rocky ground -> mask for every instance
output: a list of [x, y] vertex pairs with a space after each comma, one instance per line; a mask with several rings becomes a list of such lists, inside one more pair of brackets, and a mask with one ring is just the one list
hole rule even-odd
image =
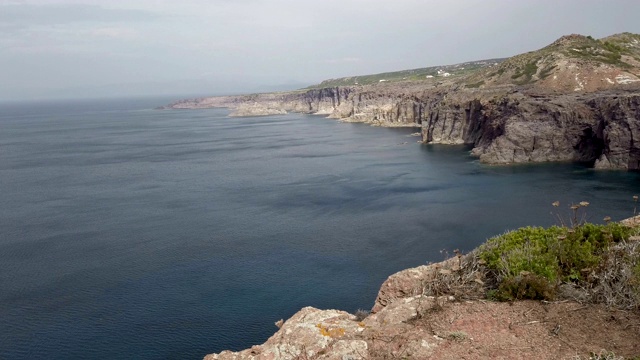
[[[226, 352], [206, 356], [205, 360], [221, 359], [449, 359], [589, 359], [590, 354], [614, 354], [618, 357], [631, 358], [640, 354], [640, 315], [636, 312], [607, 309], [600, 306], [566, 302], [546, 303], [531, 301], [504, 303], [475, 301], [453, 302], [411, 298], [402, 304], [411, 306], [403, 311], [395, 309], [372, 315], [360, 323], [354, 316], [341, 311], [304, 308], [285, 323], [281, 329], [264, 344], [238, 353]], [[416, 311], [411, 308], [420, 309], [421, 315]]]
[[[459, 266], [477, 266], [453, 258], [446, 262], [405, 270], [393, 275], [383, 284], [372, 313], [354, 315], [338, 310], [321, 310], [309, 307], [303, 309], [285, 322], [275, 323], [281, 328], [265, 343], [240, 352], [224, 352], [205, 356], [205, 360], [284, 359], [545, 359], [589, 359], [591, 354], [616, 355], [615, 359], [640, 356], [640, 313], [566, 300], [553, 302], [537, 301], [493, 302], [480, 299], [465, 300], [463, 294], [458, 298], [450, 295], [437, 297], [421, 295], [426, 280], [447, 276]], [[465, 289], [472, 298], [481, 281], [466, 279], [471, 285]]]
[[[491, 239], [469, 254], [464, 255], [456, 251], [455, 256], [442, 262], [404, 270], [390, 276], [382, 285], [370, 312], [360, 311], [354, 315], [340, 310], [322, 310], [306, 307], [287, 320], [274, 323], [280, 329], [263, 344], [238, 352], [225, 351], [205, 356], [205, 360], [318, 359], [592, 359], [635, 359], [640, 357], [640, 296], [638, 292], [640, 280], [640, 215], [623, 221], [599, 226], [586, 224], [569, 228], [525, 229], [527, 237], [516, 247], [518, 236], [505, 234]], [[566, 258], [558, 261], [568, 273], [577, 269], [566, 265], [584, 260], [578, 249], [588, 242], [591, 249], [598, 246], [599, 236], [603, 237], [598, 262], [577, 267], [583, 275], [571, 280], [553, 281], [553, 295], [532, 295], [539, 300], [513, 300], [512, 295], [546, 286], [538, 275], [527, 271], [513, 272], [515, 268], [492, 267], [492, 254], [498, 250], [502, 264], [522, 265], [518, 259], [526, 258], [537, 264], [548, 256], [531, 249], [545, 247], [544, 253]], [[492, 301], [487, 299], [500, 297], [506, 277], [517, 286], [507, 302]], [[540, 231], [545, 231], [547, 242], [540, 242]], [[587, 237], [570, 238], [571, 234], [582, 234]]]

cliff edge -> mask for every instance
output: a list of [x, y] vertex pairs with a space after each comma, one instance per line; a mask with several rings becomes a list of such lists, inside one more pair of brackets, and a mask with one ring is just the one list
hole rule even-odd
[[[570, 228], [524, 228], [494, 238], [467, 255], [458, 254], [444, 262], [416, 267], [393, 274], [383, 283], [370, 313], [359, 311], [356, 316], [340, 310], [323, 310], [306, 307], [287, 320], [275, 322], [280, 329], [263, 344], [238, 352], [225, 351], [205, 356], [205, 360], [332, 359], [589, 359], [597, 358], [622, 359], [640, 355], [640, 260], [640, 233], [636, 217], [619, 224], [596, 225], [584, 224]], [[601, 235], [607, 244], [589, 246], [598, 261], [587, 268], [585, 263], [577, 263], [578, 255], [566, 256], [566, 249], [575, 251], [586, 242], [597, 242]], [[580, 273], [564, 277], [574, 270], [558, 269], [557, 273], [545, 275], [543, 258], [553, 254], [561, 268], [570, 263]], [[491, 255], [496, 251], [503, 255], [501, 262], [511, 264], [503, 271], [497, 271]], [[520, 268], [523, 256], [533, 256], [533, 267]], [[537, 241], [542, 241], [549, 249], [538, 253]], [[496, 302], [494, 298], [503, 296], [512, 297], [509, 302]], [[521, 241], [521, 235], [526, 235], [527, 241]]]

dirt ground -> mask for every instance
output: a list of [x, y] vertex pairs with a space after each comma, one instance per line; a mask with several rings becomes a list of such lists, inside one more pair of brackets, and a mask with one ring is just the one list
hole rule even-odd
[[584, 305], [573, 302], [546, 303], [535, 301], [520, 301], [512, 303], [480, 302], [466, 303], [449, 303], [440, 310], [432, 312], [415, 325], [429, 328], [434, 335], [447, 340], [437, 347], [431, 359], [588, 359], [590, 353], [600, 354], [615, 353], [616, 357], [632, 358], [640, 355], [640, 312], [634, 311], [609, 310], [602, 306]]

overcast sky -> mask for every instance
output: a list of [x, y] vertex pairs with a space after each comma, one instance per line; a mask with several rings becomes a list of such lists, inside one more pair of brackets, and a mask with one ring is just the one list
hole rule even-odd
[[640, 33], [640, 0], [603, 1], [585, 0], [466, 0], [462, 1], [418, 0], [125, 0], [0, 0], [0, 100], [64, 97], [124, 96], [146, 94], [211, 94], [276, 89], [282, 86], [299, 87], [330, 78], [431, 66], [513, 55], [545, 46], [564, 34], [577, 33], [601, 37], [625, 31]]

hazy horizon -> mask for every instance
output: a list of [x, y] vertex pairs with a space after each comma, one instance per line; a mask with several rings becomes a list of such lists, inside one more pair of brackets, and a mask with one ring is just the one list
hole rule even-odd
[[294, 0], [187, 0], [179, 2], [164, 0], [142, 0], [122, 2], [108, 2], [92, 0], [0, 0], [0, 65], [3, 70], [0, 76], [0, 101], [192, 94], [201, 96], [221, 94], [295, 89], [314, 84], [326, 79], [442, 65], [509, 56], [544, 47], [562, 35], [577, 33], [598, 38], [626, 31], [640, 34], [640, 25], [633, 16], [640, 12], [640, 1], [622, 0], [614, 3], [594, 0], [515, 2], [503, 0], [471, 0], [463, 2], [404, 0], [391, 3], [380, 0], [329, 0], [320, 4]]

